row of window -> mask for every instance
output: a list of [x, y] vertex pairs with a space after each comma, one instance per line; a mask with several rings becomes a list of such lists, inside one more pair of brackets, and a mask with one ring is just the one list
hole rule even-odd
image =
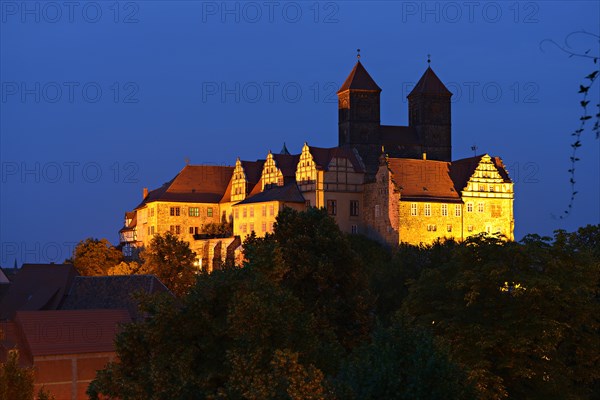
[[[240, 224], [240, 228], [241, 232], [245, 234], [247, 233], [249, 234], [255, 231], [254, 223], [248, 223], [250, 224], [242, 223], [244, 224]], [[267, 224], [268, 223], [264, 222], [261, 225], [261, 229], [262, 233], [268, 232], [267, 231]], [[269, 232], [271, 232], [273, 228], [273, 223], [269, 224]]]
[[[428, 230], [426, 231], [437, 231], [437, 225], [433, 224], [428, 224], [426, 229]], [[473, 232], [474, 230], [474, 226], [472, 225], [468, 225], [467, 227], [467, 231], [469, 232]], [[447, 232], [452, 232], [452, 228], [453, 229], [451, 224], [449, 224], [445, 227]], [[487, 233], [491, 233], [491, 227], [487, 226], [486, 231]]]
[[[241, 207], [242, 211], [242, 218], [247, 218], [249, 213], [249, 218], [253, 218], [255, 214], [254, 211], [254, 206], [250, 206], [248, 207]], [[262, 205], [261, 208], [261, 213], [263, 217], [267, 217], [267, 205]], [[274, 213], [275, 209], [273, 204], [269, 204], [269, 215], [274, 217]], [[236, 207], [234, 211], [234, 217], [236, 220], [239, 219], [239, 210], [241, 209]]]
[[[424, 216], [431, 216], [432, 209], [431, 204], [425, 202], [423, 213]], [[411, 207], [410, 214], [412, 216], [418, 216], [418, 203], [411, 203]], [[441, 204], [440, 211], [442, 216], [449, 216], [448, 204]], [[459, 217], [461, 216], [461, 204], [455, 204], [454, 211], [454, 216]]]
[[[200, 211], [199, 207], [188, 207], [188, 216], [192, 217], [196, 217], [200, 216]], [[181, 207], [170, 207], [170, 216], [181, 216]], [[213, 207], [207, 207], [207, 217], [212, 217], [213, 215]], [[153, 213], [154, 209], [151, 209], [151, 216], [153, 216]]]
[[[359, 201], [355, 200], [351, 200], [350, 203], [349, 214], [351, 217], [355, 217], [359, 216]], [[333, 216], [337, 215], [337, 200], [327, 200], [327, 210], [328, 214]], [[307, 205], [310, 206], [310, 204], [308, 201]]]
[[[491, 209], [492, 217], [500, 217], [502, 212], [500, 205], [491, 205]], [[423, 216], [432, 216], [432, 205], [429, 203], [425, 203], [423, 207]], [[441, 216], [449, 216], [449, 211], [448, 204], [440, 204], [440, 210]], [[418, 216], [418, 203], [411, 203], [410, 216]], [[458, 217], [461, 216], [461, 204], [455, 204], [454, 211], [454, 216]], [[477, 204], [477, 212], [482, 213], [485, 211], [485, 203], [481, 202]], [[474, 204], [469, 201], [466, 205], [466, 212], [473, 212], [474, 208]], [[376, 206], [376, 216], [378, 216], [377, 209], [378, 206]]]

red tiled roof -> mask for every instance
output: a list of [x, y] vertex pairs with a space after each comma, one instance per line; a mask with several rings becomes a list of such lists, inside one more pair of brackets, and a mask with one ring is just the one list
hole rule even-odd
[[284, 178], [287, 177], [291, 177], [295, 178], [296, 169], [299, 161], [300, 155], [278, 154], [272, 154], [273, 158], [275, 161], [277, 167], [281, 172]]
[[118, 324], [129, 322], [130, 318], [127, 310], [60, 310], [56, 311], [18, 311], [15, 320], [31, 355], [36, 356], [72, 354], [99, 352], [114, 352], [114, 340], [119, 328]]
[[226, 188], [225, 192], [219, 202], [221, 203], [226, 202], [230, 202], [231, 200], [231, 193], [233, 181], [233, 174], [230, 179]]
[[450, 163], [441, 161], [397, 158], [388, 158], [388, 166], [392, 174], [392, 178], [396, 186], [400, 191], [401, 198], [424, 199], [445, 199], [451, 201], [459, 201], [460, 197], [450, 176]]
[[255, 161], [241, 161], [244, 172], [246, 176], [246, 180], [251, 184], [257, 184], [260, 180], [265, 160], [257, 160]]
[[131, 318], [137, 320], [142, 318], [143, 314], [138, 308], [139, 302], [135, 297], [138, 292], [147, 295], [162, 293], [172, 294], [156, 276], [152, 275], [117, 275], [115, 276], [79, 276], [74, 279], [67, 295], [60, 309], [65, 310], [122, 309], [128, 310]]
[[236, 204], [244, 204], [264, 202], [273, 201], [302, 203], [306, 202], [295, 182], [281, 186], [273, 186], [247, 198]]
[[355, 172], [364, 172], [364, 167], [358, 155], [351, 148], [345, 147], [322, 148], [311, 146], [309, 146], [309, 150], [318, 169], [321, 169], [327, 171], [330, 163], [333, 158], [345, 158], [350, 161], [354, 168]]
[[414, 88], [407, 97], [411, 98], [410, 97], [417, 94], [435, 94], [447, 96], [451, 96], [452, 94], [441, 81], [429, 66]]
[[9, 320], [13, 318], [16, 311], [21, 310], [53, 310], [58, 308], [61, 304], [75, 276], [78, 275], [76, 270], [71, 264], [23, 264], [22, 268], [20, 269], [6, 294], [2, 299], [0, 303], [0, 320]]
[[377, 91], [381, 92], [381, 88], [377, 85], [373, 79], [366, 70], [359, 60], [355, 65], [347, 78], [343, 84], [340, 88], [337, 93], [339, 93], [349, 89], [368, 90], [373, 91]]
[[152, 191], [147, 196], [136, 208], [140, 208], [147, 203], [154, 201], [189, 202], [204, 203], [218, 203], [224, 196], [233, 172], [234, 168], [229, 166], [220, 166], [200, 165], [198, 166], [186, 165], [175, 178], [163, 185], [162, 187]]

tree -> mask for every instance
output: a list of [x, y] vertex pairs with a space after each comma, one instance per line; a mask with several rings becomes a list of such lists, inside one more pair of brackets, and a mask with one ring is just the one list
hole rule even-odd
[[0, 400], [30, 400], [33, 398], [34, 390], [34, 373], [32, 368], [21, 368], [19, 365], [19, 354], [17, 350], [8, 351], [7, 361], [4, 363], [0, 363]]
[[78, 243], [74, 250], [72, 259], [65, 262], [72, 262], [75, 267], [78, 271], [80, 275], [87, 276], [107, 275], [108, 271], [123, 260], [123, 256], [121, 252], [115, 248], [105, 239], [88, 238]]
[[433, 337], [424, 330], [408, 326], [402, 317], [397, 317], [391, 327], [378, 326], [373, 333], [371, 342], [358, 347], [342, 365], [336, 381], [338, 398], [351, 400], [355, 399], [368, 400], [384, 399], [395, 400], [475, 399], [473, 388], [466, 384], [466, 375], [457, 365], [450, 361], [448, 354], [434, 343]]
[[194, 266], [196, 255], [189, 247], [189, 243], [180, 239], [175, 235], [167, 231], [164, 235], [155, 235], [151, 241], [149, 247], [141, 253], [141, 258], [145, 261], [142, 267], [145, 272], [156, 275], [176, 296], [183, 296], [192, 287], [196, 279], [197, 270]]
[[359, 257], [353, 250], [348, 239], [324, 209], [310, 208], [303, 213], [287, 208], [278, 213], [273, 234], [263, 239], [251, 239], [245, 243], [247, 267], [267, 276], [275, 283], [291, 291], [294, 296], [301, 300], [306, 311], [314, 316], [320, 332], [333, 332], [336, 341], [346, 349], [350, 349], [368, 336], [373, 323], [372, 313], [374, 306], [374, 299], [369, 290], [367, 275]]
[[600, 260], [588, 246], [589, 238], [597, 237], [600, 227], [596, 225], [594, 235], [586, 229], [584, 241], [579, 234], [556, 233], [554, 240], [533, 235], [527, 236], [522, 243], [506, 242], [495, 237], [483, 236], [473, 237], [454, 247], [450, 259], [423, 271], [419, 279], [413, 283], [402, 309], [412, 318], [411, 322], [424, 327], [431, 327], [439, 340], [451, 349], [451, 358], [468, 371], [470, 380], [477, 388], [481, 399], [521, 398], [536, 399], [554, 398], [558, 392], [564, 399], [588, 397], [600, 378], [600, 304], [597, 297], [600, 271]]

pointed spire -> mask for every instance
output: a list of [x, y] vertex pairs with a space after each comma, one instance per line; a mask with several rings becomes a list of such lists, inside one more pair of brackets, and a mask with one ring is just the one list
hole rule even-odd
[[289, 154], [291, 154], [288, 150], [286, 146], [285, 141], [283, 144], [283, 148], [281, 150], [279, 154], [291, 155]]
[[[425, 72], [420, 79], [414, 88], [407, 97], [410, 97], [417, 94], [435, 94], [440, 95], [451, 96], [452, 94], [446, 87], [433, 71], [429, 65]], [[428, 58], [428, 65], [430, 62], [430, 58]]]
[[381, 88], [377, 85], [373, 79], [366, 70], [360, 61], [360, 49], [357, 49], [357, 61], [355, 65], [343, 84], [340, 88], [337, 93], [340, 93], [346, 90], [353, 89], [364, 90], [377, 91], [381, 92]]

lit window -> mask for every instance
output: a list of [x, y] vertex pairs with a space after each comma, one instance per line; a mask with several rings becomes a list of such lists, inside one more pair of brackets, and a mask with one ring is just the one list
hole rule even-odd
[[253, 232], [254, 230], [254, 223], [250, 223], [249, 226], [249, 232]]
[[269, 214], [270, 216], [274, 216], [274, 205], [272, 204], [270, 205], [269, 206]]
[[266, 222], [263, 222], [262, 225], [262, 231], [263, 233], [266, 232]]
[[245, 218], [247, 217], [247, 209], [248, 208], [244, 207], [242, 213], [242, 217]]
[[189, 216], [194, 217], [198, 217], [199, 215], [199, 208], [197, 207], [189, 207], [188, 214]]
[[327, 211], [329, 215], [331, 215], [335, 216], [337, 213], [337, 204], [336, 200], [328, 200], [327, 203]]
[[355, 200], [351, 200], [350, 203], [350, 216], [358, 216], [359, 214], [359, 202]]
[[441, 207], [441, 215], [443, 216], [447, 216], [448, 214], [448, 205], [446, 204], [442, 204]]
[[431, 204], [427, 203], [424, 206], [424, 215], [427, 216], [431, 216]]
[[213, 217], [213, 209], [212, 207], [208, 207], [207, 210], [207, 217]]
[[249, 209], [250, 211], [250, 217], [254, 217], [254, 207], [252, 206], [251, 205]]
[[467, 203], [467, 212], [473, 212], [473, 203]]
[[485, 191], [485, 186], [483, 185], [479, 185], [479, 191]]
[[153, 226], [151, 226], [151, 234], [153, 235], [155, 232], [155, 227]]
[[478, 203], [478, 212], [483, 213], [484, 211], [484, 203]]
[[262, 216], [265, 217], [266, 217], [267, 212], [266, 209], [266, 205], [262, 205]]
[[461, 206], [460, 204], [456, 204], [455, 207], [455, 215], [456, 217], [460, 217], [461, 215]]
[[418, 207], [417, 203], [411, 203], [411, 216], [417, 216], [418, 214]]
[[180, 225], [176, 225], [175, 228], [175, 232], [178, 236], [181, 232]]
[[235, 219], [239, 219], [239, 209], [236, 208], [234, 213], [235, 215]]

